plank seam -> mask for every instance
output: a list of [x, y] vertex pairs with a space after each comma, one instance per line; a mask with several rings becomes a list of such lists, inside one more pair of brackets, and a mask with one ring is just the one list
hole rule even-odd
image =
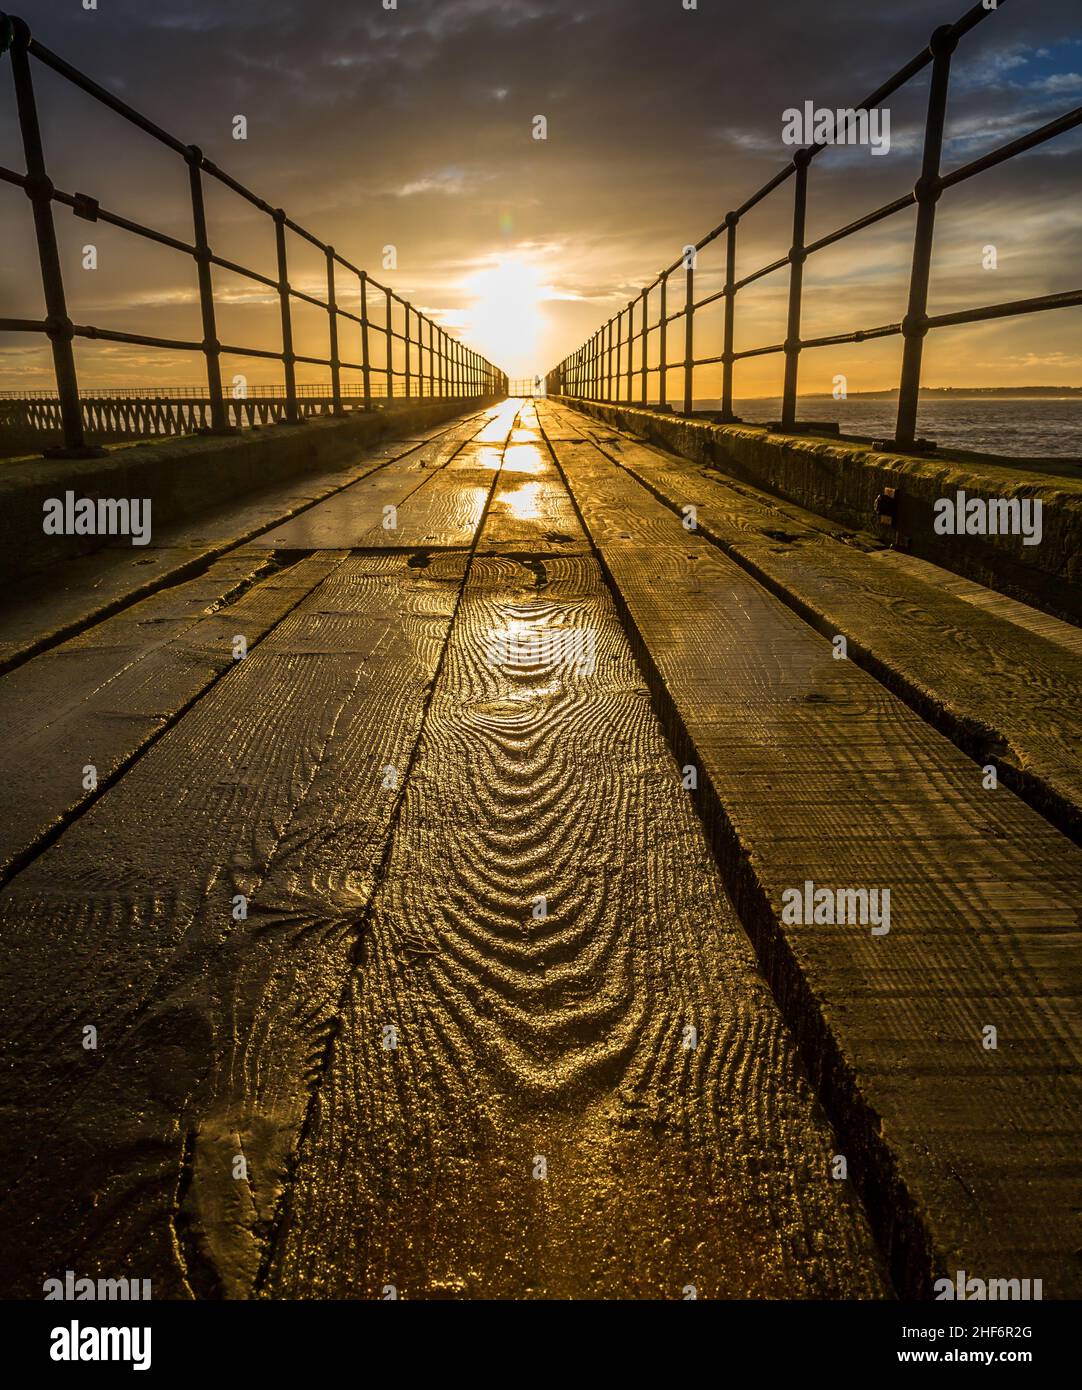
[[[0, 873], [0, 890], [4, 889], [21, 872], [28, 867], [58, 840], [60, 836], [94, 807], [104, 794], [114, 787], [161, 738], [168, 733], [203, 699], [214, 691], [218, 685], [235, 667], [230, 665], [211, 677], [210, 681], [192, 697], [172, 712], [158, 729], [151, 733], [106, 777], [98, 781], [95, 790], [73, 807], [62, 813], [58, 821], [16, 856]], [[278, 628], [345, 560], [344, 554], [333, 567], [289, 606], [271, 626], [248, 646], [249, 653], [268, 639]]]
[[779, 1010], [791, 1032], [813, 1088], [851, 1159], [849, 1170], [869, 1219], [869, 1224], [894, 1283], [904, 1298], [927, 1298], [935, 1275], [932, 1241], [917, 1205], [880, 1133], [880, 1118], [867, 1105], [778, 923], [704, 763], [580, 507], [542, 423], [541, 432], [599, 562], [629, 642], [652, 697], [654, 709], [678, 765], [694, 762], [700, 771], [699, 787], [692, 795], [706, 837], [739, 920], [754, 949]]
[[[1050, 824], [1076, 844], [1082, 847], [1082, 811], [1041, 775], [1023, 764], [1009, 740], [992, 726], [954, 711], [931, 691], [921, 690], [901, 668], [888, 664], [854, 636], [846, 633], [848, 655], [858, 666], [916, 713], [923, 721], [950, 740], [965, 755], [981, 766], [994, 758], [1000, 776], [1006, 786]], [[700, 521], [696, 532], [735, 563], [814, 630], [829, 640], [839, 631], [809, 603], [712, 530], [708, 521]], [[633, 468], [611, 454], [595, 439], [596, 449], [674, 514], [680, 516], [679, 505]], [[1012, 755], [1005, 759], [1005, 749]]]
[[[346, 489], [365, 480], [428, 443], [436, 441], [476, 416], [467, 414], [452, 419], [444, 429], [399, 454], [392, 455], [365, 472], [329, 492], [286, 512], [265, 526], [258, 526], [207, 551], [199, 556], [103, 605], [89, 614], [62, 626], [0, 659], [0, 676], [18, 668], [35, 657], [87, 631], [144, 599], [204, 575], [215, 562], [256, 538], [334, 497]], [[452, 458], [471, 440], [465, 440]]]
[[316, 1109], [324, 1081], [332, 1067], [349, 991], [353, 987], [354, 970], [360, 963], [360, 950], [368, 929], [374, 905], [386, 878], [410, 780], [423, 742], [431, 708], [448, 653], [474, 559], [502, 470], [503, 457], [522, 410], [514, 416], [501, 449], [501, 468], [494, 471], [488, 494], [471, 543], [438, 659], [422, 705], [421, 716], [384, 837], [384, 841], [363, 912], [359, 916], [349, 969], [339, 992], [334, 1019], [313, 1077], [304, 1116], [292, 1149], [286, 1161], [280, 1196], [274, 1213], [252, 1291], [260, 1295], [268, 1283], [281, 1239], [290, 1216], [291, 1198], [303, 1152], [316, 1123]]

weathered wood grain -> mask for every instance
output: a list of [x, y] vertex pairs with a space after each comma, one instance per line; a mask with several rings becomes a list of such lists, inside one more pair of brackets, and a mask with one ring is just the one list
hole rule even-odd
[[[833, 1145], [713, 864], [594, 560], [551, 556], [473, 560], [357, 965], [342, 1003], [342, 1023], [324, 1073], [261, 1291], [274, 1296], [377, 1297], [391, 1284], [401, 1297], [683, 1297], [689, 1284], [703, 1296], [874, 1296], [885, 1291], [864, 1221], [846, 1185], [828, 1176]], [[510, 632], [534, 639], [520, 660], [504, 661]]]
[[[1066, 625], [999, 595], [979, 604], [972, 593], [980, 587], [919, 560], [916, 567], [851, 535], [840, 540], [838, 528], [706, 469], [608, 431], [600, 449], [667, 503], [679, 523], [683, 507], [694, 505], [699, 533], [714, 542], [823, 634], [845, 636], [850, 656], [983, 765], [993, 762], [1008, 785], [1077, 842], [1082, 839], [1082, 647], [1063, 644]], [[595, 441], [599, 426], [589, 423]]]
[[490, 412], [484, 411], [364, 450], [355, 462], [245, 496], [175, 527], [155, 529], [150, 545], [136, 548], [122, 541], [89, 555], [80, 556], [11, 586], [0, 619], [0, 672], [8, 671], [33, 655], [72, 636], [168, 584], [192, 577], [226, 551], [255, 537], [284, 518], [300, 514], [320, 500], [398, 458], [442, 449], [445, 438], [469, 437], [485, 424]]
[[536, 429], [522, 427], [520, 422], [504, 455], [500, 482], [493, 497], [481, 542], [480, 553], [512, 553], [521, 550], [559, 554], [586, 553], [589, 545], [565, 487]]
[[[1078, 952], [1082, 875], [1081, 852], [1006, 789], [983, 790], [980, 769], [851, 661], [833, 661], [831, 645], [699, 534], [672, 534], [673, 513], [593, 446], [553, 441], [552, 446], [597, 546], [680, 757], [700, 766], [701, 804], [731, 891], [857, 1170], [901, 1289], [925, 1293], [937, 1268], [1043, 1278], [1046, 1297], [1077, 1296], [1081, 1286], [1077, 1200], [1066, 1180], [1082, 1142], [1082, 1031]], [[891, 932], [874, 938], [866, 926], [787, 925], [781, 919], [784, 890], [807, 880], [833, 888], [891, 888]], [[999, 1028], [998, 1050], [983, 1049], [983, 1028]], [[1025, 1157], [1005, 1163], [1026, 1135]]]
[[[304, 1115], [311, 1078], [326, 1040], [397, 796], [382, 787], [385, 761], [405, 766], [457, 594], [462, 562], [451, 557], [416, 567], [406, 555], [349, 559], [201, 700], [0, 896], [5, 949], [0, 976], [6, 1112], [25, 1116], [18, 1135], [4, 1137], [1, 1257], [10, 1292], [31, 1292], [43, 1269], [138, 1270], [154, 1278], [157, 1297], [227, 1291], [255, 1273], [248, 1266]], [[81, 1029], [88, 1022], [99, 1027], [98, 1050], [83, 1052]], [[232, 1179], [237, 1154], [252, 1157], [247, 1181]], [[247, 919], [233, 920], [235, 894], [250, 900]]]
[[[286, 524], [269, 530], [258, 543], [281, 549], [337, 548], [390, 549], [468, 546], [476, 532], [501, 461], [502, 445], [513, 426], [518, 404], [510, 401], [486, 413], [486, 418], [448, 438], [439, 451], [427, 450], [393, 462]], [[488, 437], [498, 435], [496, 444]]]
[[[234, 636], [243, 635], [250, 650], [342, 560], [335, 554], [309, 557], [278, 572], [268, 552], [241, 549], [214, 563], [204, 576], [155, 594], [0, 678], [0, 724], [16, 733], [0, 754], [0, 881], [5, 881], [43, 842], [105, 788], [157, 736], [172, 723], [234, 662]], [[96, 785], [85, 786], [84, 768], [96, 769]]]

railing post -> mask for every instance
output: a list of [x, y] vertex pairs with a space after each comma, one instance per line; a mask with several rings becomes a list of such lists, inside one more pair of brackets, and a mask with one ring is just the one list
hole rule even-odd
[[693, 374], [694, 342], [693, 325], [694, 303], [694, 266], [695, 252], [685, 252], [685, 332], [683, 414], [691, 414], [693, 407]]
[[630, 301], [627, 307], [628, 319], [627, 364], [626, 370], [627, 382], [627, 402], [629, 406], [633, 403], [633, 367], [634, 345], [634, 323], [633, 319], [634, 301]]
[[364, 270], [360, 272], [360, 306], [361, 330], [362, 373], [365, 410], [371, 410], [371, 391], [368, 322], [367, 287], [367, 274]]
[[411, 345], [410, 334], [410, 319], [411, 307], [408, 302], [404, 302], [404, 349], [405, 353], [404, 366], [404, 394], [406, 399], [410, 399], [411, 391], [411, 370], [410, 349]]
[[386, 300], [386, 343], [387, 361], [386, 368], [388, 401], [393, 404], [394, 385], [393, 358], [393, 296], [388, 286], [385, 290]]
[[794, 196], [793, 233], [792, 247], [789, 254], [790, 275], [786, 340], [784, 346], [785, 365], [781, 419], [781, 429], [791, 429], [795, 422], [800, 343], [803, 266], [807, 257], [804, 244], [807, 198], [807, 177], [811, 154], [808, 149], [798, 150], [793, 161], [796, 173]]
[[341, 368], [339, 352], [338, 325], [338, 316], [335, 289], [334, 249], [328, 246], [326, 250], [328, 318], [329, 334], [329, 350], [332, 396], [332, 412], [336, 417], [344, 414], [341, 392]]
[[214, 433], [225, 433], [229, 428], [222, 389], [220, 363], [220, 344], [217, 338], [211, 267], [211, 253], [209, 245], [201, 174], [202, 152], [197, 146], [190, 146], [187, 155], [192, 205], [194, 241], [203, 334], [203, 349], [207, 374], [211, 416], [211, 428]]
[[46, 330], [51, 346], [66, 453], [83, 453], [86, 447], [73, 347], [73, 325], [68, 315], [60, 260], [52, 212], [53, 185], [47, 175], [29, 60], [30, 31], [23, 20], [12, 19], [13, 36], [11, 56], [19, 122], [28, 177], [24, 187], [33, 211], [46, 313]]
[[613, 321], [611, 317], [606, 326], [607, 338], [606, 369], [606, 401], [611, 403], [612, 399], [613, 371]]
[[902, 327], [904, 341], [895, 442], [896, 446], [911, 447], [915, 442], [924, 337], [927, 332], [927, 312], [936, 206], [941, 190], [939, 182], [944, 128], [952, 55], [958, 42], [951, 26], [943, 26], [933, 33], [929, 47], [933, 60], [928, 103], [921, 174], [914, 191], [918, 207], [915, 232], [908, 306]]
[[641, 403], [644, 408], [647, 404], [648, 396], [648, 301], [649, 287], [645, 287], [642, 293], [642, 352], [641, 375]]
[[295, 366], [291, 320], [290, 288], [288, 281], [285, 233], [285, 212], [280, 207], [272, 213], [275, 225], [278, 281], [282, 337], [282, 350], [286, 395], [286, 422], [297, 423], [299, 418], [297, 398]]
[[737, 216], [731, 211], [726, 217], [727, 238], [726, 245], [726, 271], [723, 356], [722, 419], [726, 421], [737, 421], [732, 408], [734, 370], [735, 284]]
[[667, 288], [668, 270], [661, 275], [660, 290], [659, 347], [659, 405], [664, 409], [667, 404]]

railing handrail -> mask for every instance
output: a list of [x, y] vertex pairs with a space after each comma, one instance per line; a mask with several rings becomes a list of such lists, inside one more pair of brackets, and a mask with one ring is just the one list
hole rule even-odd
[[[781, 353], [786, 357], [780, 425], [784, 429], [798, 428], [796, 413], [798, 361], [803, 349], [864, 341], [901, 334], [904, 340], [896, 432], [890, 446], [900, 449], [916, 447], [916, 421], [924, 338], [931, 329], [1082, 305], [1082, 289], [933, 316], [927, 313], [936, 203], [944, 191], [1082, 124], [1082, 106], [945, 174], [940, 169], [951, 58], [960, 39], [1009, 1], [990, 9], [979, 0], [959, 20], [935, 30], [928, 45], [856, 107], [840, 109], [871, 112], [929, 65], [932, 69], [921, 174], [914, 189], [809, 244], [805, 240], [808, 171], [813, 159], [833, 142], [820, 139], [798, 150], [791, 161], [655, 278], [545, 377], [547, 392], [585, 399], [632, 401], [635, 375], [641, 380], [641, 405], [648, 405], [649, 375], [658, 374], [659, 403], [668, 404], [668, 372], [680, 367], [684, 373], [683, 411], [692, 414], [694, 368], [721, 363], [723, 369], [720, 420], [733, 422], [733, 367], [739, 359]], [[907, 313], [896, 322], [818, 338], [803, 338], [800, 331], [804, 264], [810, 256], [915, 204], [917, 211]], [[737, 280], [735, 273], [737, 227], [746, 214], [794, 176], [793, 243], [788, 253]], [[786, 336], [783, 341], [734, 351], [736, 297], [741, 289], [788, 265], [790, 274]], [[726, 235], [725, 287], [698, 300], [693, 296], [696, 255], [725, 231]], [[725, 302], [723, 350], [714, 356], [694, 356], [694, 311], [720, 300]], [[681, 361], [667, 361], [667, 325], [685, 318], [685, 353]], [[685, 275], [684, 308], [667, 313], [668, 278], [682, 269]], [[660, 308], [656, 324], [649, 322], [649, 295], [660, 287]], [[649, 364], [649, 336], [659, 333], [658, 362]], [[641, 304], [641, 327], [635, 332], [635, 310]], [[642, 342], [640, 364], [635, 365], [635, 342]], [[626, 397], [621, 397], [621, 381], [626, 379]]]
[[[79, 338], [204, 353], [212, 431], [228, 431], [221, 377], [221, 356], [228, 355], [279, 360], [284, 366], [287, 422], [299, 421], [295, 367], [299, 363], [329, 368], [336, 413], [341, 411], [342, 369], [362, 372], [366, 405], [371, 398], [371, 375], [384, 375], [391, 396], [395, 377], [403, 379], [407, 398], [415, 380], [420, 394], [452, 398], [494, 394], [506, 388], [506, 375], [486, 358], [458, 340], [401, 295], [372, 276], [220, 168], [197, 147], [183, 142], [33, 38], [25, 20], [0, 13], [0, 52], [10, 50], [26, 173], [0, 167], [0, 180], [23, 188], [33, 207], [46, 311], [44, 319], [0, 318], [0, 331], [44, 333], [50, 340], [67, 453], [86, 451], [72, 341]], [[48, 177], [29, 59], [35, 59], [181, 157], [188, 165], [194, 237], [189, 243], [111, 211], [86, 194], [59, 190]], [[196, 264], [203, 337], [197, 341], [130, 333], [74, 323], [68, 313], [53, 216], [53, 203], [71, 207], [75, 216], [108, 224], [190, 256]], [[208, 176], [231, 190], [274, 221], [277, 253], [277, 278], [216, 255], [209, 244], [202, 183]], [[235, 273], [277, 291], [283, 336], [281, 351], [223, 343], [217, 338], [213, 267]], [[322, 253], [326, 264], [326, 298], [311, 294], [289, 283], [285, 232], [299, 236]], [[298, 299], [328, 313], [328, 356], [296, 353], [293, 346], [291, 306]], [[360, 314], [340, 307], [336, 300], [336, 268], [359, 280]], [[347, 320], [359, 327], [360, 360], [347, 360], [339, 354], [338, 320]], [[370, 331], [385, 339], [386, 366], [376, 368], [370, 360]], [[379, 325], [368, 316], [369, 290], [384, 296], [386, 321]], [[404, 309], [404, 332], [394, 328], [393, 305]], [[394, 367], [394, 343], [404, 345], [403, 367]], [[416, 369], [411, 373], [411, 349], [416, 349]], [[416, 319], [416, 336], [411, 336], [411, 315]]]

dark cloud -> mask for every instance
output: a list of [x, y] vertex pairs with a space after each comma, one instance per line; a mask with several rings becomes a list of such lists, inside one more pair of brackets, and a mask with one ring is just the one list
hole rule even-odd
[[[454, 323], [465, 322], [471, 275], [502, 254], [533, 264], [547, 292], [542, 340], [512, 370], [547, 367], [775, 171], [791, 153], [781, 143], [782, 110], [809, 100], [824, 106], [852, 105], [925, 44], [934, 26], [960, 14], [965, 0], [907, 0], [903, 3], [701, 0], [692, 12], [673, 0], [402, 0], [390, 11], [378, 0], [102, 0], [96, 12], [84, 12], [77, 0], [22, 5], [36, 36], [337, 246], [378, 275], [383, 245], [399, 248], [394, 285]], [[970, 304], [1065, 288], [1080, 229], [1078, 132], [958, 194], [957, 213], [944, 211], [936, 294]], [[958, 52], [946, 161], [958, 164], [1080, 102], [1082, 27], [1077, 0], [1006, 0]], [[168, 156], [51, 80], [40, 83], [53, 176], [135, 216], [187, 235], [183, 183]], [[863, 151], [832, 151], [814, 166], [811, 220], [822, 232], [913, 186], [926, 87], [920, 82], [892, 105], [893, 149], [880, 160]], [[190, 267], [116, 243], [118, 260], [90, 287], [72, 270], [75, 290], [101, 321], [180, 332], [175, 294], [191, 293]], [[906, 218], [851, 246], [835, 270], [835, 287], [860, 286], [861, 302], [828, 304], [832, 327], [898, 317], [897, 284], [878, 284], [875, 268], [905, 267]], [[1041, 344], [1076, 363], [1056, 373], [1082, 379], [1076, 314], [1068, 311], [1034, 324], [995, 326], [1005, 362]], [[790, 211], [783, 193], [749, 219], [742, 247], [748, 267], [785, 249]], [[268, 246], [242, 207], [215, 202], [215, 243], [264, 267]], [[11, 313], [36, 312], [25, 236], [14, 234], [0, 289]], [[1004, 246], [998, 278], [980, 275], [979, 248], [989, 242]], [[20, 195], [0, 189], [5, 226], [27, 219]], [[8, 121], [0, 160], [21, 168]], [[231, 120], [239, 112], [248, 118], [248, 141], [231, 140]], [[531, 139], [532, 117], [548, 118], [548, 141]], [[9, 81], [0, 69], [0, 109], [10, 110]], [[764, 297], [764, 333], [778, 300], [773, 290]], [[24, 358], [9, 350], [2, 359], [14, 371]]]

